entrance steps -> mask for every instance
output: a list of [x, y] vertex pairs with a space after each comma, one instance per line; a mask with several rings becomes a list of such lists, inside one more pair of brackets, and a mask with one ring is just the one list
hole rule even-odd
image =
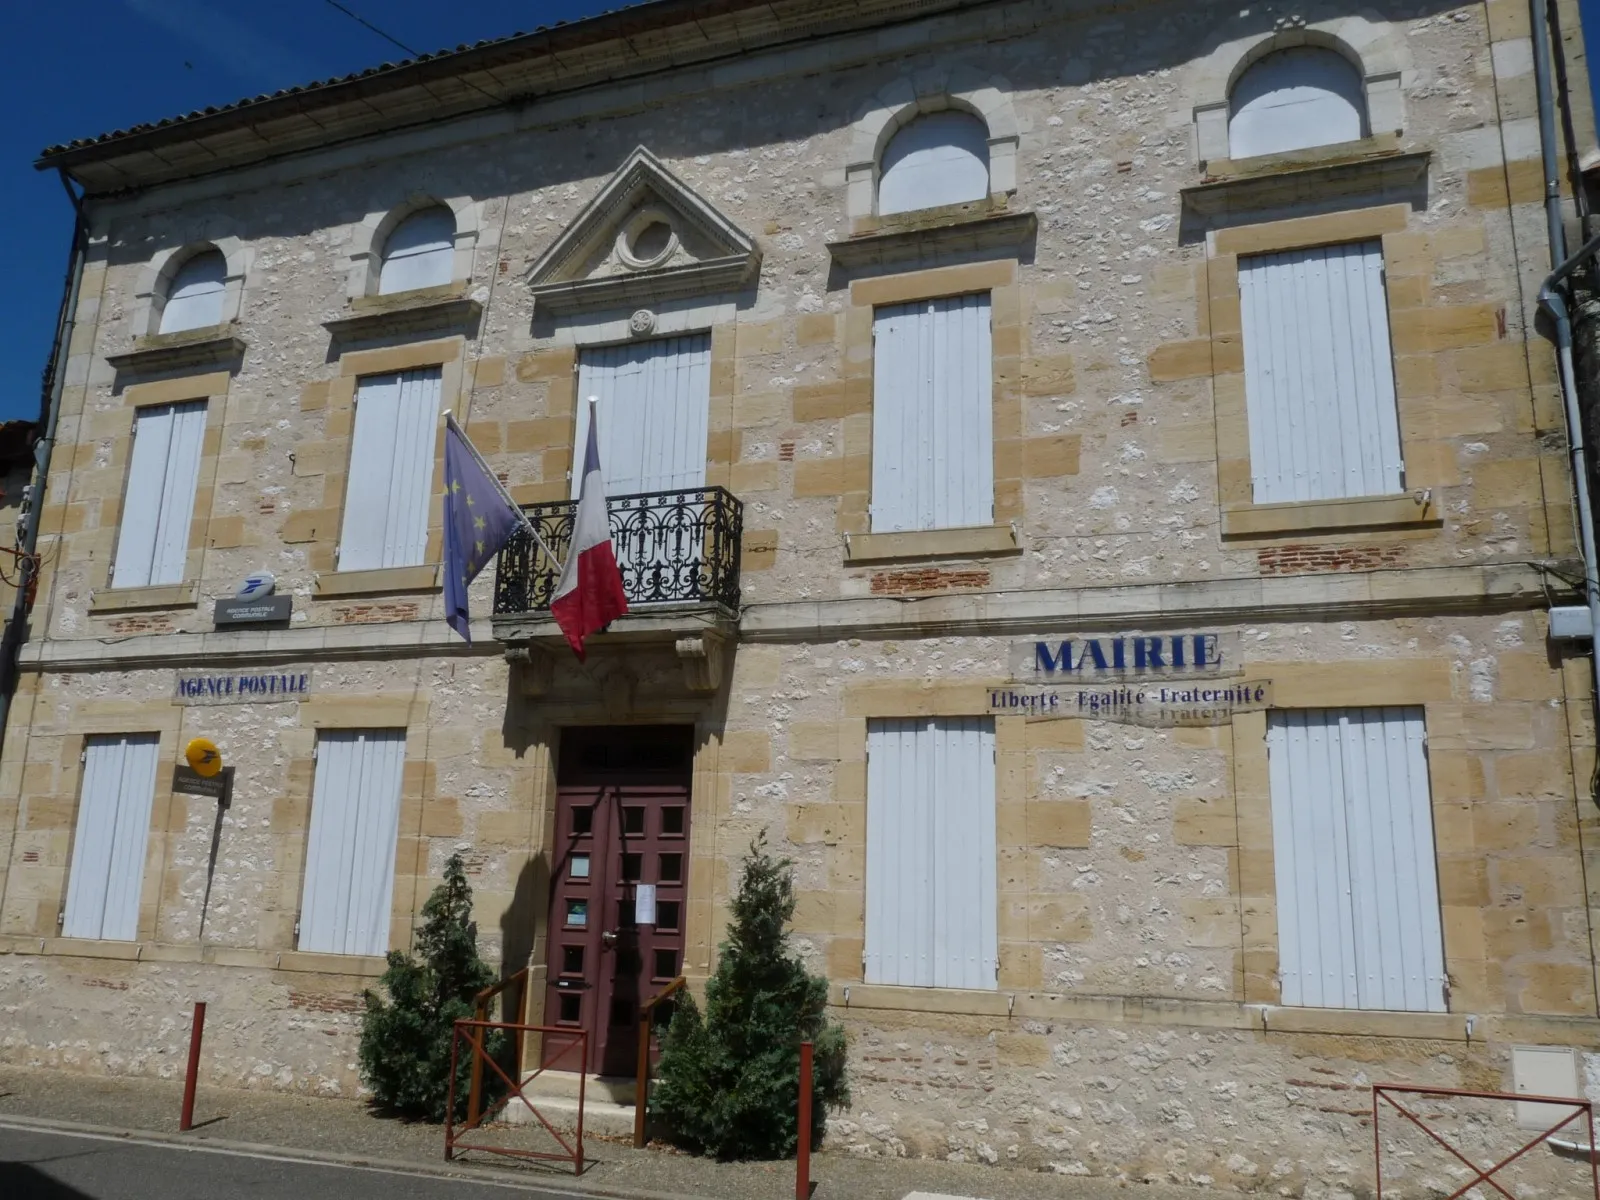
[[[631, 1137], [634, 1129], [636, 1082], [633, 1078], [609, 1077], [591, 1074], [584, 1078], [584, 1128], [586, 1134]], [[523, 1091], [547, 1122], [563, 1132], [575, 1130], [579, 1106], [579, 1073], [548, 1070], [534, 1078], [531, 1074], [523, 1082]], [[537, 1124], [536, 1118], [513, 1096], [499, 1117], [510, 1124]]]

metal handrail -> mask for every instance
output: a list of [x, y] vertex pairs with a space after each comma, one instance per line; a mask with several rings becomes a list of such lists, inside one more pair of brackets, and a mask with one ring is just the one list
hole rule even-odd
[[[629, 604], [715, 604], [735, 614], [738, 610], [743, 505], [730, 491], [717, 485], [608, 497], [608, 517], [615, 557]], [[560, 573], [526, 529], [518, 528], [498, 554], [493, 613], [499, 615], [534, 613], [549, 610]], [[562, 558], [570, 551], [577, 501], [564, 500], [522, 506], [525, 515], [551, 553]]]
[[636, 1081], [636, 1110], [634, 1130], [634, 1148], [642, 1148], [645, 1144], [645, 1127], [650, 1063], [649, 1058], [650, 1043], [653, 1027], [652, 1013], [658, 1005], [686, 987], [686, 977], [681, 975], [667, 985], [664, 989], [641, 1006]]
[[[519, 1010], [515, 1015], [520, 1019], [526, 1016], [527, 986], [530, 969], [526, 967], [507, 978], [478, 992], [474, 998], [475, 1022], [479, 1024], [474, 1033], [475, 1054], [473, 1060], [471, 1086], [469, 1093], [469, 1123], [477, 1122], [482, 1080], [482, 1023], [488, 1022], [488, 1011], [491, 1001], [514, 984], [520, 983], [519, 998]], [[518, 1027], [514, 1032], [514, 1064], [519, 1077], [523, 1068], [523, 1031]]]

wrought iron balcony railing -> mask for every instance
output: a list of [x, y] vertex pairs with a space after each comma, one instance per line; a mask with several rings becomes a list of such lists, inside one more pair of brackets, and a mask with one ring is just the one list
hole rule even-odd
[[[739, 559], [742, 530], [742, 503], [723, 487], [700, 488], [609, 497], [609, 515], [614, 548], [630, 606], [660, 603], [715, 603], [737, 612], [740, 594]], [[526, 532], [520, 529], [501, 551], [497, 568], [494, 613], [500, 615], [548, 610], [558, 579], [558, 571]], [[523, 510], [552, 551], [565, 560], [572, 538], [576, 500], [527, 505]]]

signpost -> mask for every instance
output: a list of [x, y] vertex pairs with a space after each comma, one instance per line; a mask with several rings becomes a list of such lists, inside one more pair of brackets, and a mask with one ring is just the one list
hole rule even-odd
[[288, 623], [292, 613], [292, 596], [275, 594], [275, 578], [269, 571], [251, 573], [241, 582], [232, 599], [220, 599], [215, 602], [213, 619], [215, 627]]

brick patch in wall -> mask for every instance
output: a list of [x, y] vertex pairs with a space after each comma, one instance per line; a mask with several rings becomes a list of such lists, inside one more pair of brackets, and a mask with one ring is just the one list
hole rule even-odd
[[986, 570], [971, 569], [963, 570], [949, 570], [937, 568], [922, 568], [877, 572], [871, 578], [871, 593], [878, 595], [891, 595], [974, 588], [987, 588], [991, 581], [991, 573]]
[[1403, 546], [1366, 547], [1300, 545], [1285, 545], [1258, 550], [1258, 564], [1261, 575], [1281, 575], [1370, 570], [1404, 565], [1405, 553]]
[[174, 629], [171, 619], [166, 616], [125, 616], [113, 620], [109, 623], [111, 632], [121, 635], [168, 633]]
[[357, 1014], [365, 1011], [365, 1004], [362, 996], [318, 993], [291, 990], [289, 996], [290, 1008], [295, 1009], [327, 1013], [342, 1013]]
[[416, 603], [375, 603], [339, 607], [334, 610], [334, 623], [344, 625], [399, 622], [418, 619], [419, 607]]

